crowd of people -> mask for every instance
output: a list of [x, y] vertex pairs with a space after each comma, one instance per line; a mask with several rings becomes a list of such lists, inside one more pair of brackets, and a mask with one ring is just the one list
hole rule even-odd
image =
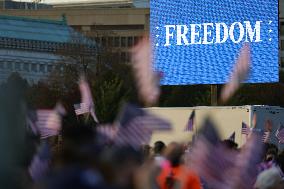
[[[263, 143], [261, 133], [247, 130], [247, 141], [241, 148], [232, 140], [221, 140], [213, 123], [207, 117], [202, 127], [191, 142], [183, 144], [173, 141], [169, 144], [165, 144], [161, 141], [156, 141], [153, 147], [149, 146], [152, 133], [157, 130], [170, 130], [171, 126], [168, 122], [153, 115], [136, 105], [128, 104], [121, 111], [115, 123], [100, 125], [95, 114], [94, 104], [90, 90], [86, 80], [81, 78], [79, 85], [81, 93], [81, 103], [74, 105], [75, 110], [66, 112], [63, 105], [57, 105], [54, 110], [45, 110], [31, 111], [28, 107], [23, 93], [13, 86], [4, 86], [0, 94], [0, 188], [7, 189], [24, 189], [28, 188], [41, 189], [284, 189], [283, 175], [284, 169], [284, 153], [274, 145], [267, 142]], [[150, 43], [144, 39], [133, 51], [133, 61], [139, 95], [146, 105], [151, 105], [156, 102], [159, 97], [158, 77], [152, 70]], [[231, 97], [247, 74], [249, 65], [249, 47], [245, 45], [240, 54], [231, 82], [225, 86], [222, 99], [223, 103]], [[284, 136], [283, 132], [278, 132], [279, 136]]]
[[[181, 144], [174, 141], [168, 145], [160, 141], [155, 142], [153, 146], [142, 144], [137, 148], [129, 142], [118, 144], [113, 140], [97, 130], [99, 126], [93, 119], [86, 114], [79, 115], [71, 123], [69, 118], [76, 115], [65, 115], [62, 120], [62, 129], [59, 135], [49, 137], [42, 139], [32, 131], [29, 124], [25, 124], [26, 108], [22, 105], [23, 99], [13, 92], [0, 97], [1, 109], [0, 113], [1, 127], [1, 161], [0, 178], [1, 188], [69, 189], [180, 189], [208, 189], [231, 188], [280, 189], [284, 188], [283, 174], [284, 170], [284, 153], [278, 149], [276, 145], [267, 143], [263, 144], [260, 137], [253, 133], [245, 145], [240, 148], [234, 141], [230, 140], [221, 141], [216, 130], [210, 122], [206, 122], [193, 142]], [[245, 178], [237, 179], [235, 173], [239, 168], [239, 159], [246, 174], [241, 175]], [[221, 184], [231, 180], [235, 182], [226, 185]], [[124, 116], [121, 120], [127, 122]], [[130, 115], [128, 122], [132, 120]], [[232, 172], [226, 171], [232, 169]]]

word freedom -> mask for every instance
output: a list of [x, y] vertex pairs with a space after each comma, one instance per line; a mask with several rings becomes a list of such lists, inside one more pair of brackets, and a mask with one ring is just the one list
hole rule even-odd
[[[261, 37], [260, 33], [261, 27], [261, 22], [263, 21], [258, 21], [252, 26], [249, 21], [244, 21], [243, 23], [239, 22], [235, 22], [228, 26], [224, 23], [216, 23], [190, 24], [190, 26], [184, 25], [165, 25], [166, 35], [166, 42], [164, 46], [177, 45], [185, 45], [204, 44], [204, 45], [225, 43], [229, 39], [234, 43], [239, 43], [245, 39], [245, 42], [261, 42]], [[176, 40], [173, 39], [176, 37]]]

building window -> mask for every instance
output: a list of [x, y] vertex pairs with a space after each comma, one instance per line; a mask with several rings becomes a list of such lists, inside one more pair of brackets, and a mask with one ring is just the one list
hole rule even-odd
[[132, 47], [133, 45], [133, 37], [128, 37], [128, 41], [127, 39], [128, 43], [128, 47]]
[[120, 58], [122, 63], [125, 63], [126, 61], [126, 54], [127, 53], [123, 52], [122, 51], [121, 56]]
[[6, 65], [6, 66], [8, 70], [12, 70], [12, 63], [11, 62], [7, 62]]
[[102, 46], [106, 47], [107, 45], [107, 38], [106, 37], [102, 37], [102, 43], [101, 41]]
[[4, 62], [0, 62], [0, 69], [4, 69]]
[[40, 72], [44, 73], [45, 71], [45, 65], [41, 64], [40, 67]]
[[37, 65], [36, 64], [32, 64], [31, 70], [34, 72], [37, 72]]
[[52, 71], [52, 65], [48, 65], [47, 69], [49, 73], [50, 72]]
[[130, 54], [128, 53], [126, 53], [126, 62], [129, 63], [130, 61]]
[[108, 45], [109, 47], [113, 47], [113, 37], [108, 37]]
[[16, 71], [20, 71], [21, 69], [21, 63], [14, 63], [15, 69]]
[[95, 37], [95, 39], [96, 43], [100, 44], [100, 39], [102, 38], [98, 37]]
[[126, 47], [126, 37], [121, 37], [121, 47]]
[[114, 47], [119, 47], [120, 43], [120, 38], [119, 37], [115, 37], [114, 40]]
[[134, 38], [134, 45], [138, 45], [137, 44], [139, 41], [140, 37], [136, 36]]
[[120, 53], [118, 52], [114, 52], [113, 55], [114, 58], [115, 56], [116, 60], [120, 61], [121, 60], [120, 55]]
[[29, 64], [28, 63], [24, 63], [23, 67], [24, 71], [30, 72], [29, 71]]

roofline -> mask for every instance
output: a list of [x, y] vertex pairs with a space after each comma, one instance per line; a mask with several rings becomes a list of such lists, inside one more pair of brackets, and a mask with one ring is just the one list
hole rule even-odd
[[124, 5], [126, 4], [131, 5], [133, 4], [133, 0], [124, 0], [116, 1], [118, 0], [113, 0], [105, 1], [107, 0], [102, 1], [86, 0], [82, 1], [78, 0], [72, 0], [74, 1], [69, 2], [71, 1], [56, 2], [58, 1], [47, 2], [46, 4], [55, 5], [74, 4], [87, 4], [91, 3], [89, 4], [102, 5]]
[[37, 22], [46, 23], [62, 25], [67, 25], [66, 19], [65, 21], [63, 14], [62, 16], [62, 20], [58, 20], [44, 19], [35, 18], [20, 16], [15, 16], [0, 14], [0, 19], [18, 20], [27, 21]]

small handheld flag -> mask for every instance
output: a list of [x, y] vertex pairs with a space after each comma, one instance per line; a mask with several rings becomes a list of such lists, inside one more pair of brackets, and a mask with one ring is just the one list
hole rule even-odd
[[194, 127], [195, 112], [195, 110], [193, 110], [189, 118], [186, 126], [184, 130], [187, 131], [193, 131]]
[[79, 104], [74, 104], [75, 114], [77, 115], [86, 114], [84, 113], [89, 113], [90, 109], [89, 111], [89, 106], [85, 103], [81, 103]]
[[118, 131], [118, 129], [116, 125], [114, 123], [113, 125], [109, 124], [110, 125], [99, 125], [96, 127], [96, 131], [102, 135], [107, 138], [107, 139], [112, 141], [115, 138]]
[[268, 143], [269, 141], [270, 136], [270, 132], [269, 131], [265, 131], [263, 132], [262, 141], [264, 143]]
[[152, 62], [152, 50], [150, 40], [145, 37], [132, 49], [131, 54], [131, 58], [132, 64], [136, 79], [136, 82], [140, 98], [141, 98], [146, 105], [153, 105], [158, 99], [160, 95], [159, 80], [161, 75], [158, 74], [154, 72]]
[[171, 128], [170, 123], [158, 117], [157, 117], [134, 105], [127, 104], [122, 110], [122, 111], [117, 122], [119, 126], [115, 140], [115, 144], [119, 146], [128, 145], [132, 146], [134, 149], [138, 149], [144, 144], [149, 144], [153, 131], [158, 130], [170, 130]]
[[250, 61], [250, 48], [248, 44], [246, 42], [240, 51], [240, 53], [236, 63], [232, 74], [230, 80], [224, 87], [222, 90], [221, 95], [221, 101], [223, 102], [227, 102], [232, 95], [237, 91], [241, 83], [242, 82], [246, 79], [249, 73]]
[[54, 110], [46, 110], [40, 109], [42, 110], [37, 110], [37, 120], [36, 125], [39, 130], [40, 134], [42, 139], [57, 135], [58, 135], [61, 128], [61, 116], [65, 114], [66, 113], [64, 108], [61, 104], [57, 104]]
[[281, 124], [277, 130], [275, 134], [276, 138], [278, 139], [279, 144], [284, 144], [284, 126]]
[[[93, 118], [95, 122], [99, 123], [99, 122], [95, 113], [94, 103], [93, 100], [91, 92], [89, 85], [86, 80], [85, 77], [81, 76], [79, 83], [79, 87], [81, 94], [81, 100], [80, 107], [78, 104], [74, 105], [76, 115], [85, 114], [81, 112], [90, 113]], [[76, 114], [79, 113], [81, 114]], [[77, 113], [76, 111], [77, 109]]]
[[229, 140], [235, 142], [235, 133], [234, 131], [228, 139]]
[[241, 134], [245, 135], [249, 135], [250, 131], [250, 129], [248, 125], [246, 123], [242, 122], [242, 127]]

